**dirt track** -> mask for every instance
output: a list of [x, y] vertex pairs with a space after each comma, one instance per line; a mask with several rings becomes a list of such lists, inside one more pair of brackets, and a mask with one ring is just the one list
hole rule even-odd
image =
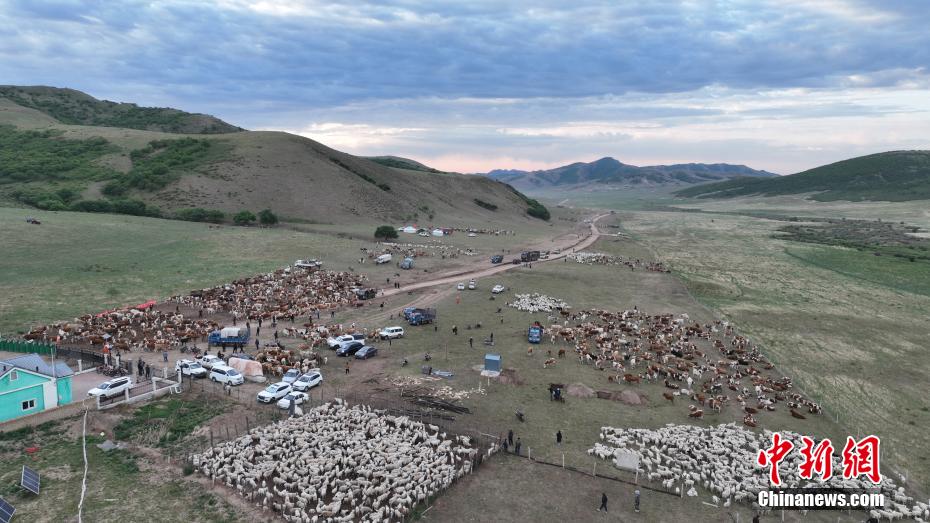
[[[485, 277], [500, 273], [518, 267], [522, 267], [522, 263], [515, 265], [506, 262], [490, 267], [447, 273], [439, 273], [431, 279], [403, 286], [399, 289], [384, 289], [378, 297], [387, 297], [440, 285], [450, 285], [466, 279]], [[553, 248], [562, 250], [560, 254], [553, 254], [547, 259], [541, 259], [532, 263], [540, 264], [554, 261], [567, 257], [572, 251], [585, 249], [594, 243], [600, 236], [600, 232], [596, 226], [596, 222], [609, 214], [605, 213], [596, 216], [590, 220], [590, 234], [581, 238], [575, 242]]]

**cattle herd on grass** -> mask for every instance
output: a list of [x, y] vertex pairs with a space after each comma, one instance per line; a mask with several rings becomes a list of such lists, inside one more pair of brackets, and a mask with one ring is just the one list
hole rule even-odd
[[221, 444], [193, 457], [193, 466], [208, 477], [224, 484], [255, 503], [280, 514], [286, 521], [301, 522], [401, 521], [409, 518], [416, 506], [448, 487], [457, 479], [471, 472], [480, 452], [469, 437], [447, 434], [435, 426], [418, 422], [404, 416], [391, 416], [364, 406], [347, 406], [338, 399], [307, 411], [304, 415], [254, 429], [240, 438]]
[[[548, 335], [552, 344], [566, 343], [572, 346], [579, 361], [603, 372], [608, 382], [634, 384], [644, 382], [662, 383], [666, 389], [663, 397], [671, 403], [687, 403], [687, 415], [692, 419], [718, 413], [728, 406], [738, 407], [745, 425], [756, 428], [759, 416], [781, 409], [800, 419], [823, 412], [820, 405], [794, 390], [791, 379], [776, 372], [775, 367], [749, 339], [735, 333], [732, 325], [720, 320], [703, 324], [692, 320], [685, 314], [677, 316], [669, 314], [651, 315], [637, 309], [614, 312], [599, 310], [571, 311], [564, 308], [549, 317]], [[564, 357], [567, 353], [561, 348], [557, 357]]]
[[354, 289], [364, 284], [364, 277], [354, 273], [286, 268], [206, 289], [194, 291], [186, 295], [172, 297], [168, 302], [174, 310], [163, 307], [129, 308], [78, 317], [74, 320], [36, 327], [24, 336], [28, 340], [47, 342], [59, 341], [64, 345], [88, 345], [100, 347], [107, 341], [116, 349], [125, 351], [140, 350], [159, 350], [177, 348], [185, 344], [205, 340], [209, 333], [222, 326], [214, 319], [217, 315], [230, 316], [236, 321], [277, 320], [304, 318], [311, 320], [301, 329], [294, 327], [294, 333], [300, 330], [305, 340], [318, 341], [321, 334], [312, 327], [314, 315], [354, 303], [356, 299]]
[[[726, 508], [733, 502], [751, 503], [757, 499], [758, 492], [770, 489], [768, 470], [755, 466], [757, 453], [770, 445], [772, 434], [767, 431], [760, 434], [732, 423], [708, 427], [671, 424], [657, 430], [601, 427], [600, 440], [588, 452], [592, 455], [620, 466], [627, 462], [625, 454], [633, 454], [638, 458], [641, 469], [648, 479], [678, 493], [683, 489], [688, 496], [698, 496], [695, 486], [702, 486], [711, 494], [714, 505], [722, 502]], [[869, 480], [862, 478], [844, 478], [842, 457], [837, 454], [833, 456], [832, 470], [838, 472], [824, 482], [801, 479], [798, 468], [802, 457], [800, 452], [790, 452], [778, 467], [783, 488], [811, 487], [853, 489], [857, 491], [874, 491], [875, 487]], [[870, 514], [878, 519], [894, 520], [909, 517], [921, 521], [930, 519], [930, 508], [927, 504], [911, 498], [886, 475], [877, 488], [885, 495], [886, 507], [873, 509]], [[791, 431], [779, 431], [781, 437], [793, 443], [795, 449], [803, 446], [802, 435]]]

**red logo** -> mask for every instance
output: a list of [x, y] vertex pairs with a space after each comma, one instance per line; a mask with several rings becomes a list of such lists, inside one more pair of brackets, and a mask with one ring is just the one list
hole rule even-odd
[[877, 436], [869, 435], [856, 442], [851, 436], [847, 437], [847, 441], [842, 452], [843, 462], [843, 478], [856, 478], [863, 474], [876, 484], [881, 482], [881, 476], [879, 467], [880, 441]]
[[781, 482], [778, 472], [778, 465], [781, 461], [794, 447], [793, 443], [789, 440], [783, 440], [778, 432], [772, 434], [772, 446], [768, 449], [760, 450], [757, 457], [757, 462], [759, 466], [770, 466], [770, 480], [773, 485], [778, 486]]
[[805, 436], [801, 438], [805, 446], [800, 451], [805, 461], [799, 465], [799, 469], [800, 477], [806, 479], [812, 479], [815, 472], [819, 475], [822, 481], [827, 481], [833, 476], [832, 465], [834, 449], [830, 440], [826, 439], [821, 440], [815, 447], [812, 439]]

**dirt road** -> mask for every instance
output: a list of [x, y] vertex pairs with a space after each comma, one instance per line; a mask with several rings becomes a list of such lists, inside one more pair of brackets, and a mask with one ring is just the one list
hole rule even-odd
[[[387, 297], [440, 285], [451, 285], [464, 280], [490, 276], [522, 266], [504, 262], [490, 267], [461, 271], [453, 273], [440, 273], [429, 279], [415, 282], [417, 283], [403, 285], [400, 289], [384, 289], [378, 297]], [[603, 213], [592, 218], [590, 224], [590, 233], [577, 241], [560, 248], [561, 254], [551, 254], [548, 259], [542, 259], [532, 262], [538, 264], [556, 261], [565, 257], [577, 250], [582, 250], [593, 244], [601, 234], [596, 224], [598, 220], [609, 214]]]

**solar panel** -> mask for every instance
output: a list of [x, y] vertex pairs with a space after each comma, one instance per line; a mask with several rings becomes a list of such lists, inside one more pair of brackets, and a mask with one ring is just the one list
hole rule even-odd
[[40, 490], [40, 476], [36, 471], [24, 465], [22, 473], [21, 484], [22, 487], [38, 495]]
[[9, 523], [16, 509], [2, 498], [0, 498], [0, 523]]

